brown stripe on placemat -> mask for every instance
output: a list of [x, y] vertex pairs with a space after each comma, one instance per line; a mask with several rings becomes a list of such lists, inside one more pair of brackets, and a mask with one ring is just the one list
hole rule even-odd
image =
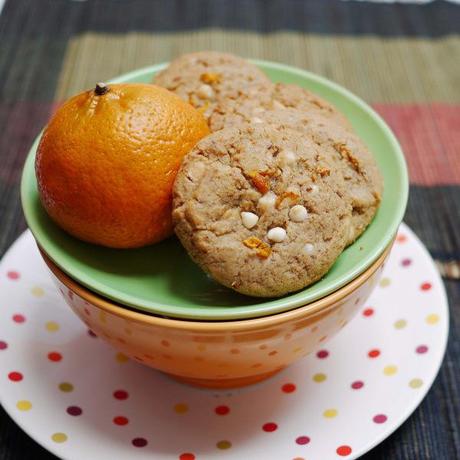
[[437, 260], [435, 260], [436, 265], [442, 277], [446, 279], [455, 280], [460, 280], [460, 261], [449, 261], [445, 262]]
[[164, 33], [131, 32], [124, 35], [88, 32], [75, 37], [69, 42], [57, 87], [56, 98], [62, 100], [79, 91], [93, 86], [95, 81], [104, 80], [137, 68], [168, 60], [182, 53], [199, 50], [211, 49], [234, 52], [243, 56], [271, 60], [297, 66], [325, 76], [343, 85], [370, 103], [442, 102], [451, 103], [460, 103], [460, 93], [458, 89], [458, 70], [456, 60], [452, 58], [460, 47], [460, 37], [452, 36], [431, 40], [420, 38], [382, 38], [370, 36], [351, 37], [347, 36], [324, 36], [285, 31], [262, 34], [244, 31], [225, 31], [213, 29], [201, 29], [193, 31]]

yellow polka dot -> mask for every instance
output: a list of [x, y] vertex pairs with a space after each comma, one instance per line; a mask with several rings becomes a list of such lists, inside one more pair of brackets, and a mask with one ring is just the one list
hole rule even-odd
[[35, 286], [31, 289], [32, 296], [33, 294], [36, 297], [43, 297], [45, 293], [45, 292], [41, 287]]
[[54, 433], [51, 437], [52, 440], [57, 443], [62, 443], [66, 441], [67, 441], [68, 438], [66, 434], [65, 433], [57, 432], [58, 433]]
[[67, 382], [63, 382], [59, 384], [59, 387], [60, 391], [65, 392], [72, 392], [74, 388], [72, 384]]
[[45, 328], [46, 326], [47, 331], [51, 332], [55, 332], [59, 330], [60, 327], [58, 323], [51, 321], [50, 321], [46, 323]]
[[385, 277], [381, 279], [379, 284], [381, 288], [382, 287], [386, 287], [390, 285], [391, 284], [391, 280], [390, 279]]
[[320, 373], [318, 373], [313, 376], [313, 381], [320, 383], [326, 380], [327, 378], [326, 374]]
[[436, 314], [431, 314], [427, 316], [425, 320], [428, 324], [433, 325], [439, 322], [440, 316]]
[[326, 418], [334, 418], [338, 415], [338, 411], [336, 409], [330, 408], [332, 409], [328, 409], [323, 412], [323, 416]]
[[420, 388], [423, 384], [423, 382], [422, 380], [418, 378], [415, 378], [411, 380], [410, 379], [409, 386], [414, 389]]
[[230, 442], [226, 440], [223, 440], [216, 443], [217, 448], [224, 450], [227, 449], [231, 448], [232, 445], [231, 442]]
[[32, 407], [32, 405], [30, 401], [25, 400], [21, 400], [17, 402], [16, 407], [21, 411], [29, 411]]
[[120, 363], [125, 363], [129, 361], [129, 358], [124, 354], [120, 352], [116, 354], [116, 361]]
[[303, 351], [303, 348], [302, 347], [298, 347], [294, 349], [293, 352], [294, 353], [299, 353]]
[[189, 408], [187, 404], [183, 403], [179, 403], [174, 406], [174, 411], [179, 414], [184, 414], [188, 412]]
[[99, 313], [99, 321], [104, 324], [106, 323], [106, 314], [105, 312], [101, 310]]
[[383, 369], [383, 373], [388, 376], [391, 376], [396, 374], [398, 370], [397, 366], [393, 365], [388, 365]]
[[402, 329], [406, 327], [407, 325], [407, 321], [403, 319], [399, 319], [401, 320], [397, 320], [394, 324], [394, 327], [397, 329]]

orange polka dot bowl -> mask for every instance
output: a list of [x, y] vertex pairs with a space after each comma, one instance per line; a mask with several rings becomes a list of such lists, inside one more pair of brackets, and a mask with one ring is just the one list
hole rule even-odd
[[217, 321], [211, 322], [174, 319], [157, 316], [133, 310], [102, 297], [79, 284], [66, 274], [42, 251], [42, 255], [62, 296], [79, 318], [98, 336], [120, 351], [125, 356], [170, 375], [176, 379], [197, 386], [213, 388], [227, 388], [243, 386], [264, 380], [314, 350], [344, 327], [362, 307], [377, 282], [392, 245], [391, 243], [371, 266], [345, 286], [323, 298], [295, 309], [265, 317], [231, 321]]

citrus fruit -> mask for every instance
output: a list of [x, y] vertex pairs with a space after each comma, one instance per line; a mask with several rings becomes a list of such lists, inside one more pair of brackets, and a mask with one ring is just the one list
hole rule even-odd
[[129, 248], [142, 246], [160, 241], [172, 233], [171, 210], [172, 188], [177, 171], [185, 154], [203, 137], [209, 132], [205, 119], [201, 113], [172, 93], [155, 85], [143, 84], [114, 84], [107, 86], [101, 82], [95, 89], [76, 95], [63, 104], [50, 121], [44, 132], [38, 148], [35, 166], [40, 199], [49, 216], [61, 227], [69, 233], [82, 240], [114, 248]]

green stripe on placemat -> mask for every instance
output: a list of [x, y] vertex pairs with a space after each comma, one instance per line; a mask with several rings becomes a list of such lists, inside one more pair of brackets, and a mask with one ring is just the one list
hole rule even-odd
[[458, 88], [458, 66], [453, 56], [460, 47], [460, 37], [453, 36], [435, 40], [398, 38], [384, 40], [374, 37], [347, 37], [312, 35], [294, 32], [279, 32], [267, 34], [239, 31], [226, 31], [205, 29], [185, 32], [165, 33], [160, 34], [132, 32], [125, 35], [98, 33], [86, 33], [72, 38], [66, 51], [56, 91], [56, 99], [61, 100], [80, 91], [94, 86], [95, 81], [108, 79], [125, 72], [141, 67], [169, 60], [180, 54], [193, 51], [211, 49], [231, 52], [244, 56], [276, 61], [300, 67], [325, 76], [343, 85], [370, 103], [437, 102], [455, 103], [460, 102], [460, 92]]

